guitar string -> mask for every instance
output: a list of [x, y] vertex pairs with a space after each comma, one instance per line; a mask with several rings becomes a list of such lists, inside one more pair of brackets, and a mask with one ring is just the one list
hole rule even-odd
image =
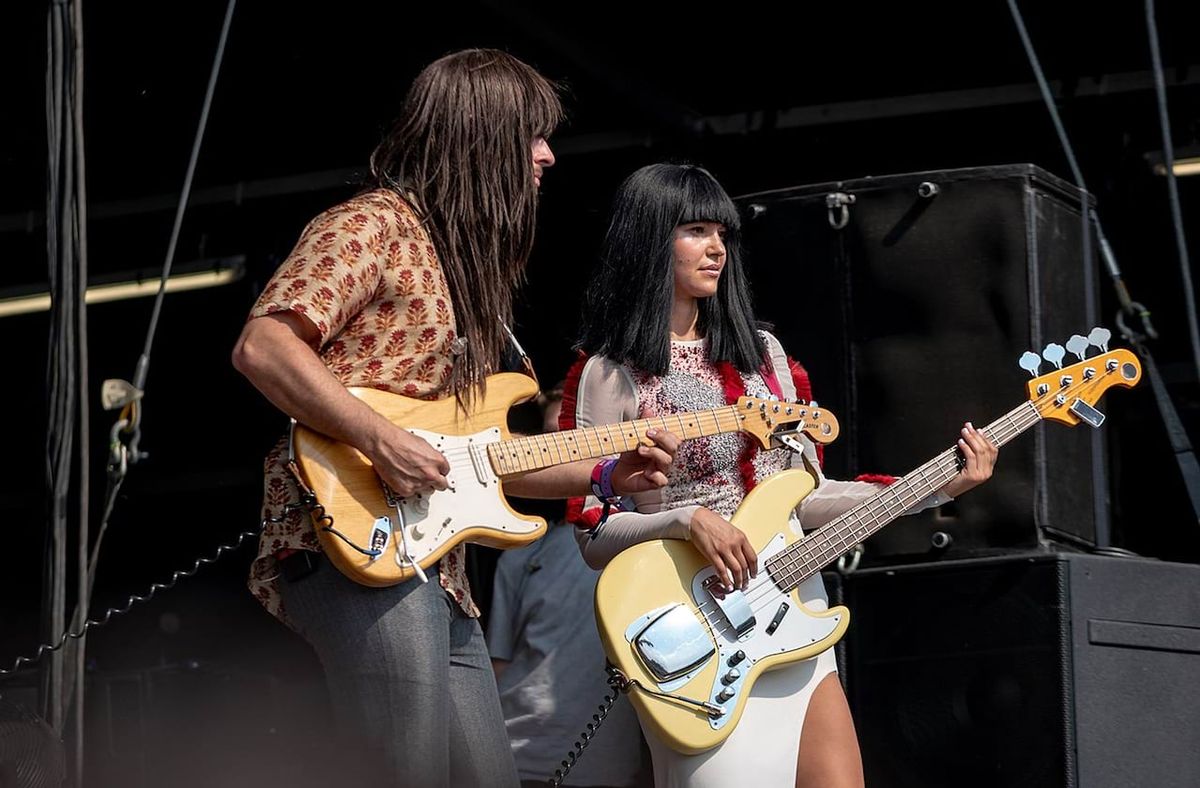
[[[723, 416], [728, 417], [730, 413], [728, 408], [732, 408], [735, 406], [729, 406], [726, 408], [713, 409], [707, 412], [713, 417], [714, 423], [720, 425], [719, 417]], [[735, 420], [739, 420], [740, 414], [735, 408], [732, 414]], [[792, 566], [786, 566], [787, 571], [785, 575], [790, 575], [794, 567]], [[631, 427], [636, 430], [640, 428], [636, 425], [638, 420], [630, 423]], [[770, 568], [766, 566], [764, 561], [764, 568], [767, 574], [771, 575]], [[707, 617], [708, 611], [717, 607], [715, 602], [711, 604], [715, 607], [706, 609], [705, 614]], [[753, 605], [759, 599], [752, 599], [748, 602]], [[918, 498], [912, 502], [914, 503], [921, 498]], [[797, 563], [793, 559], [792, 564]], [[772, 585], [776, 585], [773, 579]], [[645, 422], [650, 420], [639, 420]], [[707, 606], [709, 603], [702, 603]], [[699, 422], [701, 420], [697, 419], [695, 421]], [[755, 613], [759, 612], [756, 608]], [[876, 513], [872, 513], [873, 517]], [[611, 433], [611, 426], [610, 428], [610, 435]], [[907, 509], [908, 505], [904, 508]], [[593, 427], [593, 433], [595, 430]], [[924, 468], [920, 469], [924, 471]]]
[[[667, 421], [690, 415], [710, 415], [719, 432], [705, 433], [701, 418], [693, 419], [699, 426], [684, 427], [683, 432], [696, 431], [695, 438], [742, 431], [742, 414], [732, 406], [727, 407], [685, 414], [634, 420], [618, 424], [597, 426], [509, 439], [475, 445], [486, 450], [490, 448], [499, 455], [497, 460], [505, 460], [515, 465], [531, 461], [537, 464], [541, 455], [555, 454], [562, 459], [563, 454], [571, 451], [571, 436], [576, 434], [580, 438], [574, 441], [574, 446], [582, 446], [587, 455], [577, 459], [589, 459], [632, 449], [613, 450], [612, 445], [603, 445], [610, 440], [614, 442], [613, 429], [629, 427], [639, 434], [652, 427], [672, 430], [676, 427]], [[475, 447], [467, 446], [455, 446], [443, 453], [447, 456], [468, 456]], [[521, 453], [514, 456], [499, 447], [505, 444], [516, 447]], [[633, 438], [635, 447], [642, 444], [641, 438]], [[625, 429], [620, 429], [621, 438], [626, 437]], [[607, 438], [598, 433], [602, 431], [610, 433]], [[575, 461], [563, 459], [558, 464]]]
[[[764, 606], [755, 604], [768, 597], [777, 598], [779, 593], [788, 594], [831, 561], [822, 561], [832, 543], [839, 538], [843, 543], [842, 551], [867, 539], [870, 530], [881, 518], [890, 522], [927, 496], [907, 490], [893, 496], [903, 505], [894, 515], [895, 502], [879, 500], [889, 492], [884, 489], [837, 518], [849, 520], [872, 520], [867, 524], [857, 524], [849, 532], [836, 528], [836, 520], [809, 536], [795, 542], [762, 562], [760, 571], [771, 579], [775, 590], [753, 596], [754, 587], [742, 592], [753, 612], [757, 614]], [[985, 433], [992, 437], [991, 428], [1000, 446], [1012, 440], [1042, 419], [1038, 406], [1059, 395], [1060, 391], [1054, 390], [1028, 401], [984, 428]], [[899, 483], [919, 480], [926, 481], [930, 470], [938, 471], [934, 482], [928, 485], [936, 491], [958, 473], [956, 449], [948, 449], [907, 474]], [[1103, 376], [1098, 376], [1089, 381], [1075, 384], [1070, 388], [1084, 395], [1102, 383]], [[1012, 422], [1013, 413], [1022, 410], [1025, 405], [1033, 405], [1034, 410], [1024, 414], [1028, 422], [1022, 426]], [[701, 602], [696, 608], [705, 611], [720, 610], [719, 603]], [[785, 558], [785, 554], [798, 548], [792, 557]], [[798, 568], [803, 574], [799, 576], [794, 575]]]
[[[1073, 383], [1065, 389], [1052, 390], [1025, 403], [994, 422], [989, 428], [999, 425], [1002, 429], [997, 432], [1001, 446], [1045, 418], [1041, 414], [1048, 401], [1056, 398], [1061, 395], [1067, 395], [1085, 399], [1091, 394], [1097, 394], [1091, 400], [1096, 401], [1113, 383], [1105, 378], [1117, 373], [1120, 366], [1089, 379], [1084, 379]], [[854, 544], [860, 543], [870, 536], [878, 522], [877, 517], [881, 514], [879, 510], [868, 512], [875, 522], [855, 527], [849, 534], [841, 533], [842, 544], [839, 549], [843, 552]], [[825, 551], [811, 550], [807, 544], [802, 552], [812, 557], [804, 559], [800, 581], [792, 576], [788, 582], [800, 582], [813, 574], [828, 563], [818, 560], [829, 551], [829, 546], [825, 546]], [[908, 478], [919, 472], [923, 473], [931, 468], [935, 468], [939, 462], [944, 463], [951, 455], [945, 452], [904, 478]], [[794, 571], [799, 563], [800, 553], [796, 553], [794, 558], [788, 562], [790, 571]], [[947, 482], [957, 470], [943, 468], [939, 472], [945, 474]], [[847, 519], [859, 509], [861, 504], [837, 519]], [[844, 531], [844, 529], [834, 529], [825, 541], [830, 542], [838, 535], [833, 531]], [[1013, 418], [1015, 413], [1025, 422], [1023, 426], [1016, 423]], [[888, 517], [888, 512], [884, 511], [884, 526], [895, 517]], [[1057, 407], [1068, 408], [1065, 402]], [[1007, 434], [1009, 429], [1013, 430], [1012, 434]], [[1002, 423], [1008, 421], [1007, 426]]]
[[[834, 538], [833, 533], [839, 529], [826, 530], [822, 529], [813, 537], [829, 534], [824, 540], [818, 539], [810, 544], [810, 540], [806, 538], [790, 545], [783, 551], [793, 553], [786, 560], [781, 562], [782, 555], [771, 556], [776, 562], [775, 571], [763, 561], [764, 574], [772, 579], [771, 584], [787, 595], [797, 585], [820, 570], [827, 562], [813, 564], [826, 554]], [[837, 519], [842, 519], [856, 513], [859, 519], [865, 520], [869, 516], [872, 521], [870, 524], [858, 524], [847, 533], [841, 533], [840, 538], [844, 544], [842, 550], [848, 549], [851, 545], [860, 543], [870, 536], [872, 527], [878, 524], [881, 517], [888, 524], [925, 496], [918, 496], [902, 507], [899, 513], [891, 514], [889, 502], [881, 502], [878, 496], [874, 496]], [[723, 427], [721, 419], [732, 415], [737, 426], [741, 421], [741, 410], [732, 405], [724, 408], [716, 408], [691, 414], [673, 414], [672, 416], [635, 420], [619, 426], [623, 428], [627, 425], [636, 431], [640, 431], [639, 421], [645, 424], [658, 420], [667, 428], [666, 420], [673, 417], [680, 420], [687, 415], [700, 415], [706, 413], [711, 416], [719, 429]], [[958, 469], [954, 456], [955, 449], [950, 449], [909, 473], [905, 478], [910, 478], [919, 473], [923, 479], [930, 468], [936, 468], [938, 463], [948, 460], [952, 462], [950, 470], [941, 469], [937, 482], [933, 489], [937, 489], [954, 476]], [[1105, 376], [1115, 373], [1118, 369], [1106, 370], [1104, 374], [1086, 381], [1082, 380], [1071, 387], [1072, 390], [1081, 388], [1085, 391], [1096, 387], [1103, 383]], [[1040, 411], [1037, 411], [1034, 420], [1022, 427], [1012, 426], [1013, 434], [1000, 440], [1001, 446], [1041, 420]], [[1026, 403], [1036, 406], [1044, 401], [1059, 395], [1060, 390], [1053, 390]], [[696, 608], [703, 611], [706, 618], [709, 612], [720, 609], [715, 601], [711, 603], [702, 603]], [[773, 591], [753, 598], [748, 597], [748, 602], [756, 614], [760, 610], [752, 605], [767, 596], [777, 596]], [[598, 426], [574, 431], [580, 433], [590, 430], [593, 436], [600, 431]], [[1003, 420], [1011, 420], [1013, 411], [994, 422], [999, 426]], [[463, 447], [457, 453], [469, 456], [471, 451], [470, 447]], [[804, 543], [805, 549], [796, 553], [790, 549]], [[789, 589], [785, 590], [777, 584], [776, 579], [782, 579]], [[603, 425], [612, 437], [612, 428], [619, 425]], [[529, 438], [508, 440], [522, 440], [529, 441]], [[798, 569], [802, 574], [796, 575]], [[815, 551], [810, 548], [821, 548]], [[749, 587], [745, 593], [749, 595]], [[695, 422], [701, 422], [698, 417]], [[747, 409], [752, 413], [754, 409]], [[557, 433], [560, 437], [564, 433]], [[561, 449], [558, 453], [561, 458]], [[585, 446], [590, 447], [585, 441]]]
[[[1002, 445], [1014, 439], [1045, 418], [1038, 406], [1045, 404], [1045, 400], [1058, 396], [1060, 392], [1054, 391], [1028, 401], [1029, 409], [1019, 406], [984, 428], [984, 433]], [[749, 587], [744, 593], [752, 613], [757, 617], [760, 611], [768, 609], [781, 598], [792, 601], [791, 596], [796, 587], [789, 582], [789, 588], [785, 589], [778, 586], [768, 570], [751, 580]], [[739, 641], [736, 629], [721, 612], [719, 604], [715, 601], [695, 605], [712, 637], [719, 631], [729, 645], [736, 645]], [[937, 489], [956, 475], [960, 465], [954, 454], [954, 448], [936, 456], [905, 476], [906, 480], [919, 473], [921, 480], [928, 482], [925, 475], [931, 466], [940, 472], [933, 483]], [[1081, 389], [1081, 397], [1104, 382], [1101, 376], [1071, 387], [1072, 394]], [[874, 496], [842, 516], [850, 515], [854, 510], [862, 508], [869, 512], [873, 520], [880, 512], [872, 512], [869, 504], [879, 496]], [[889, 522], [900, 515], [891, 515], [886, 504], [883, 513]], [[779, 553], [763, 561], [764, 568], [772, 560], [779, 557]], [[755, 604], [770, 596], [770, 605]], [[807, 540], [803, 539], [784, 548], [784, 551]], [[765, 586], [768, 592], [755, 594], [756, 590]], [[859, 530], [856, 526], [849, 535], [856, 537]], [[815, 571], [797, 581], [802, 582], [812, 576]], [[914, 495], [914, 503], [924, 496]], [[893, 496], [903, 501], [906, 495]], [[907, 511], [911, 503], [901, 511]], [[799, 600], [801, 605], [805, 606], [804, 600]]]
[[[879, 496], [886, 495], [885, 490], [838, 517], [848, 521], [859, 520], [851, 529], [838, 529], [836, 520], [812, 535], [794, 543], [762, 563], [781, 590], [792, 590], [836, 558], [830, 554], [844, 551], [868, 538], [874, 531], [895, 519], [923, 497], [915, 494], [910, 502], [897, 495], [903, 505], [899, 512], [894, 512], [894, 502], [880, 502]], [[1010, 441], [1043, 419], [1041, 409], [1065, 391], [1060, 388], [1035, 397], [1001, 417], [984, 429], [1002, 445]], [[952, 449], [940, 454], [905, 476], [909, 480], [918, 475], [925, 480], [931, 470], [937, 473], [936, 479], [930, 486], [937, 490], [958, 472], [957, 460]], [[1092, 378], [1080, 380], [1068, 387], [1065, 394], [1085, 399], [1098, 388], [1106, 389], [1113, 384], [1105, 378], [1116, 373], [1117, 368]], [[840, 540], [840, 547], [832, 548]], [[793, 553], [785, 558], [786, 551]]]

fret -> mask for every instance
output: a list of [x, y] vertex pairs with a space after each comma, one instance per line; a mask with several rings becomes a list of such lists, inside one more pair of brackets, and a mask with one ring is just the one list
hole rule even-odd
[[497, 475], [505, 475], [508, 473], [503, 452], [503, 446], [504, 442], [486, 445], [486, 451], [490, 462], [494, 470], [497, 471]]
[[524, 450], [523, 456], [526, 466], [525, 470], [530, 471], [537, 469], [538, 453], [538, 448], [531, 438], [527, 437], [522, 439]]
[[549, 442], [541, 434], [531, 436], [531, 441], [534, 448], [534, 469], [536, 470], [545, 467], [551, 463]]
[[547, 450], [544, 442], [539, 435], [534, 435], [527, 438], [533, 453], [531, 459], [532, 469], [536, 470], [543, 467]]
[[610, 451], [606, 452], [606, 454], [611, 453], [619, 453], [619, 449], [617, 449], [618, 444], [614, 436], [610, 425], [603, 425], [603, 428], [607, 434], [607, 442], [606, 446]]
[[[723, 431], [720, 419], [720, 409], [714, 409], [711, 411], [713, 418], [716, 432], [713, 434], [721, 434]], [[736, 420], [738, 416], [735, 409], [734, 415], [735, 419], [735, 426], [738, 422]]]
[[638, 420], [627, 422], [622, 424], [625, 441], [626, 450], [633, 450], [640, 442], [640, 437], [645, 434], [646, 429], [642, 428]]
[[558, 464], [563, 464], [569, 461], [565, 452], [563, 440], [555, 433], [547, 433], [547, 439], [551, 446]]
[[[766, 569], [780, 586], [789, 590], [831, 563], [855, 545], [860, 544], [881, 528], [950, 481], [958, 472], [957, 449], [949, 449], [917, 468], [885, 490], [855, 506], [814, 533], [775, 556], [767, 563]], [[980, 431], [999, 445], [1003, 445], [1042, 419], [1033, 402], [1027, 402]]]
[[578, 447], [577, 434], [578, 430], [569, 430], [563, 432], [557, 433], [565, 448], [572, 460], [577, 460], [582, 458]]
[[528, 469], [526, 458], [526, 449], [521, 438], [516, 438], [511, 441], [514, 456], [513, 463], [517, 472], [527, 471]]
[[695, 436], [691, 434], [689, 429], [685, 423], [683, 418], [683, 414], [678, 413], [674, 414], [675, 418], [679, 425], [679, 437], [682, 439], [690, 438]]
[[488, 445], [486, 451], [493, 469], [501, 476], [531, 471], [553, 465], [615, 454], [635, 449], [642, 441], [642, 436], [652, 427], [675, 432], [682, 440], [741, 431], [745, 419], [735, 405], [692, 412], [670, 414], [649, 419], [637, 419], [616, 424], [599, 425], [531, 436], [516, 436]]
[[590, 427], [582, 430], [586, 444], [587, 452], [589, 457], [593, 457], [602, 456], [604, 452], [601, 451], [602, 445], [595, 427]]
[[1023, 430], [1014, 418], [1014, 413], [1010, 412], [1002, 418], [1008, 423], [1009, 427], [1012, 431], [1012, 437], [1006, 437], [1002, 440], [997, 440], [997, 445], [1001, 445], [1017, 435]]

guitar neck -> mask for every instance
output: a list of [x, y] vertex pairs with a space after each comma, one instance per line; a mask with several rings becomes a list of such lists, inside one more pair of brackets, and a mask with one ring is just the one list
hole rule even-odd
[[[825, 567], [944, 486], [958, 474], [960, 468], [957, 448], [952, 448], [938, 455], [877, 494], [855, 506], [814, 533], [785, 550], [767, 562], [766, 567], [779, 588], [790, 590]], [[980, 431], [1001, 447], [1041, 420], [1041, 416], [1032, 402], [1026, 402]]]
[[487, 453], [494, 469], [501, 476], [532, 471], [560, 464], [612, 455], [631, 450], [644, 443], [646, 431], [652, 428], [668, 430], [683, 440], [740, 431], [746, 417], [734, 405], [714, 409], [631, 421], [608, 425], [542, 434], [506, 440], [487, 445]]

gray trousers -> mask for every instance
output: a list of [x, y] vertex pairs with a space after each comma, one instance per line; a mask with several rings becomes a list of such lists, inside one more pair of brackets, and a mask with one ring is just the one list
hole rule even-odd
[[480, 626], [440, 587], [436, 566], [428, 572], [428, 584], [415, 579], [389, 588], [367, 588], [352, 582], [322, 557], [318, 571], [293, 582], [281, 581], [282, 594], [288, 613], [319, 657], [325, 673], [337, 725], [337, 753], [346, 757], [348, 785], [393, 786], [517, 786], [518, 779], [506, 732], [493, 673]]

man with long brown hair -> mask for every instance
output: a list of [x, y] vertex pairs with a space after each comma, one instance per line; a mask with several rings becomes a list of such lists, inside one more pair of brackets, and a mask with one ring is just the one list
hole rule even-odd
[[[431, 445], [382, 417], [346, 390], [347, 386], [373, 387], [420, 399], [453, 396], [469, 407], [478, 397], [486, 376], [502, 369], [515, 288], [520, 284], [533, 241], [538, 188], [544, 171], [555, 163], [547, 139], [563, 117], [555, 87], [531, 67], [502, 51], [468, 50], [446, 56], [424, 69], [411, 86], [397, 121], [371, 157], [373, 188], [315, 217], [258, 299], [233, 353], [233, 363], [277, 407], [306, 426], [356, 448], [371, 461], [382, 480], [402, 497], [424, 489], [446, 489], [449, 464]], [[382, 589], [358, 586], [322, 559], [311, 521], [298, 511], [285, 518], [283, 506], [299, 496], [284, 466], [285, 440], [267, 456], [264, 517], [268, 519], [248, 584], [263, 605], [307, 638], [322, 661], [350, 764], [363, 764], [370, 785], [505, 785], [517, 782], [488, 656], [464, 571], [461, 544], [441, 558], [437, 583], [415, 579]], [[666, 432], [649, 435], [656, 445], [622, 455], [611, 477], [617, 492], [628, 493], [663, 486], [677, 442]], [[506, 484], [506, 492], [529, 497], [565, 497], [588, 492], [593, 466], [585, 462], [544, 469]]]

